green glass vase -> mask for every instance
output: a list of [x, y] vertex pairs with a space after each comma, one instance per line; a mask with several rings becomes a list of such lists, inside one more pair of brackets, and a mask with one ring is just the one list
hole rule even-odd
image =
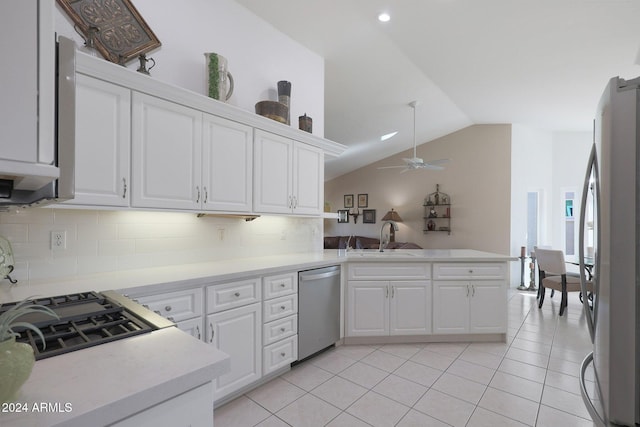
[[35, 362], [35, 358], [33, 350], [30, 345], [16, 342], [14, 337], [0, 343], [0, 403], [8, 402], [15, 397], [16, 393], [29, 377]]

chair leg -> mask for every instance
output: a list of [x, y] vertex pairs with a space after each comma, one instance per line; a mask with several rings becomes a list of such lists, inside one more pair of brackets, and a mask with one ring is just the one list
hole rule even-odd
[[545, 288], [544, 288], [541, 283], [539, 286], [539, 308], [541, 308], [543, 304], [545, 295]]
[[567, 294], [566, 292], [562, 292], [561, 304], [559, 314], [561, 316], [563, 315], [565, 308], [567, 305]]
[[550, 297], [553, 298], [555, 291], [553, 288], [551, 291]]
[[562, 275], [562, 288], [561, 295], [562, 293], [561, 304], [559, 314], [561, 316], [562, 316], [567, 305], [567, 290], [566, 275]]

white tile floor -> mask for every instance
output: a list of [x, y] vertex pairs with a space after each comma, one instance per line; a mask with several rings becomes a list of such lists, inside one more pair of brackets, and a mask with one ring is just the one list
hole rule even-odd
[[550, 427], [593, 426], [580, 396], [578, 377], [580, 363], [590, 349], [588, 333], [577, 293], [570, 294], [568, 309], [563, 317], [558, 316], [560, 297], [546, 298], [542, 309], [538, 309], [534, 293], [511, 291], [508, 308], [509, 320], [507, 343], [444, 343], [337, 347], [299, 365], [287, 373], [215, 410], [214, 427], [275, 426], [350, 426], [465, 426], [469, 427], [530, 426]]

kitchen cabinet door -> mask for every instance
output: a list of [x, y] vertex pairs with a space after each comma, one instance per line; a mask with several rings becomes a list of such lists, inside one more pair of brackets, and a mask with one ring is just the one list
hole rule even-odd
[[107, 206], [129, 206], [130, 177], [131, 93], [129, 89], [77, 73], [76, 78], [76, 127], [75, 198], [64, 203], [71, 204]]
[[347, 336], [384, 336], [389, 335], [389, 289], [388, 282], [376, 281], [351, 281], [348, 283]]
[[214, 380], [214, 400], [218, 401], [233, 392], [260, 379], [262, 374], [262, 328], [261, 303], [253, 304], [225, 311], [207, 316], [207, 340], [218, 349], [228, 354], [231, 360], [231, 371]]
[[322, 150], [308, 145], [296, 142], [294, 146], [293, 175], [293, 204], [294, 212], [298, 214], [313, 214], [318, 215], [323, 211], [324, 197], [324, 155]]
[[293, 141], [286, 138], [259, 130], [254, 131], [254, 211], [265, 213], [291, 213], [293, 205], [292, 183]]
[[204, 195], [202, 204], [203, 210], [235, 212], [252, 212], [253, 142], [253, 129], [249, 126], [207, 114], [203, 115], [203, 130], [202, 183]]
[[426, 335], [431, 333], [431, 286], [429, 281], [400, 281], [398, 282], [390, 282], [391, 294], [390, 301], [390, 316], [389, 335]]
[[481, 281], [476, 282], [471, 282], [470, 315], [470, 333], [505, 333], [507, 326], [507, 310], [506, 285], [504, 281]]
[[195, 210], [200, 208], [203, 192], [201, 185], [202, 123], [202, 113], [197, 110], [134, 91], [132, 98], [132, 206], [139, 207]]
[[434, 281], [433, 286], [433, 332], [437, 334], [448, 334], [467, 333], [469, 329], [469, 301], [470, 289], [469, 282], [465, 281], [450, 281], [442, 282]]

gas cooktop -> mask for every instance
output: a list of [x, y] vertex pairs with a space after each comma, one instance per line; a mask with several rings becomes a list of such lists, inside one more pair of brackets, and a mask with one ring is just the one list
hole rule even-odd
[[[174, 326], [174, 324], [149, 310], [112, 291], [100, 293], [87, 292], [51, 297], [33, 299], [31, 303], [47, 306], [58, 315], [60, 319], [55, 319], [40, 313], [28, 313], [17, 320], [31, 323], [38, 327], [44, 336], [46, 346], [43, 348], [42, 341], [37, 334], [26, 328], [14, 328], [14, 331], [21, 334], [15, 341], [28, 343], [33, 347], [36, 360], [42, 359], [149, 332], [163, 327]], [[0, 313], [7, 310], [17, 303], [0, 305]]]

